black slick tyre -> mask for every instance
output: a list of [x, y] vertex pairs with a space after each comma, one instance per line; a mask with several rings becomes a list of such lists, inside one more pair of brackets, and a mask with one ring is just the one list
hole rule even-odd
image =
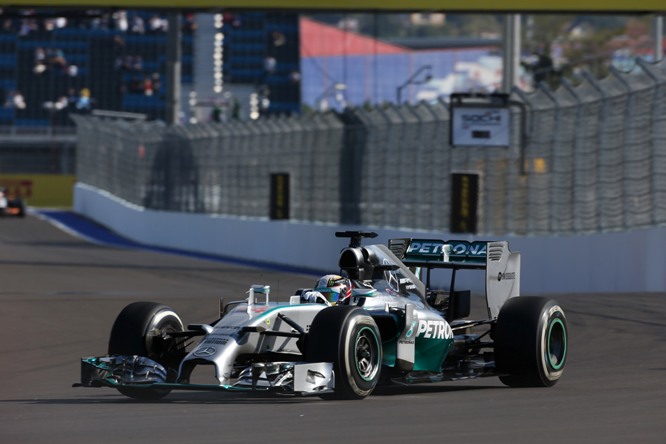
[[[185, 347], [183, 341], [167, 337], [168, 333], [184, 331], [183, 323], [177, 314], [168, 306], [153, 302], [135, 302], [125, 307], [120, 313], [116, 319], [111, 330], [108, 349], [108, 355], [135, 355], [147, 357], [163, 365], [167, 370], [170, 382], [176, 378], [179, 353], [184, 352]], [[166, 389], [149, 389], [126, 387], [118, 387], [119, 392], [129, 397], [142, 400], [156, 400], [165, 396], [171, 391]]]
[[513, 297], [506, 302], [500, 311], [494, 333], [496, 369], [503, 384], [513, 387], [547, 387], [555, 385], [561, 377], [566, 363], [568, 348], [568, 331], [566, 317], [561, 307], [554, 300], [538, 297]]
[[307, 337], [306, 348], [306, 357], [311, 362], [332, 362], [335, 378], [335, 390], [333, 394], [323, 394], [322, 399], [361, 399], [366, 397], [372, 392], [380, 378], [382, 359], [382, 348], [379, 330], [373, 318], [364, 310], [357, 307], [343, 306], [326, 308], [317, 314], [312, 323]]

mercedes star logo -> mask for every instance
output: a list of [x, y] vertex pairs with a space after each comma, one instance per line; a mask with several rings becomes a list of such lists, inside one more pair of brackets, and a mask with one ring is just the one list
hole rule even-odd
[[195, 357], [196, 356], [205, 357], [214, 355], [216, 353], [216, 349], [217, 348], [208, 346], [199, 349], [194, 352]]

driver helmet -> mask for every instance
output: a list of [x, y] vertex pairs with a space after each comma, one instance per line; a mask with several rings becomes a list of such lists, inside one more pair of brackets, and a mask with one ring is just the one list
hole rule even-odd
[[320, 292], [326, 299], [330, 303], [334, 305], [336, 304], [340, 305], [348, 301], [351, 296], [352, 286], [350, 279], [344, 277], [339, 275], [330, 274], [322, 277], [316, 282], [314, 290]]

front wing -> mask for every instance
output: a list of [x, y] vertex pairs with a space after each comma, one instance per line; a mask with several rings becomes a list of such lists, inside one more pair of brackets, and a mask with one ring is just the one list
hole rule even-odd
[[111, 356], [81, 358], [81, 382], [73, 385], [77, 387], [130, 387], [134, 389], [153, 389], [218, 391], [222, 390], [274, 392], [279, 393], [305, 395], [315, 395], [333, 392], [335, 385], [335, 380], [332, 363], [284, 362], [263, 362], [255, 363], [241, 371], [233, 384], [188, 384], [168, 382], [167, 371], [161, 364], [146, 357], [136, 356], [115, 355]]

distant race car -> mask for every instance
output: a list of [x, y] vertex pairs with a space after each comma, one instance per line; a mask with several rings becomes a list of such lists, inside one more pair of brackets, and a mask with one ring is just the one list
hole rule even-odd
[[[393, 239], [386, 245], [362, 245], [361, 239], [377, 237], [374, 232], [338, 232], [335, 236], [350, 238], [349, 246], [343, 249], [339, 257], [340, 276], [325, 276], [315, 288], [297, 290], [287, 303], [269, 302], [269, 287], [253, 284], [246, 299], [225, 305], [221, 299], [219, 318], [210, 324], [185, 325], [170, 307], [154, 302], [134, 302], [123, 309], [112, 326], [107, 356], [81, 358], [81, 382], [73, 385], [87, 387], [113, 387], [126, 396], [144, 400], [161, 398], [174, 389], [199, 390], [271, 391], [285, 394], [316, 395], [326, 399], [360, 399], [370, 395], [378, 384], [409, 384], [497, 376], [506, 386], [554, 386], [562, 375], [567, 358], [568, 338], [566, 315], [555, 301], [542, 297], [519, 297], [520, 253], [510, 253], [507, 242], [476, 242], [423, 239]], [[455, 290], [456, 271], [471, 269], [484, 270], [488, 318], [470, 321], [470, 291]], [[450, 291], [431, 291], [431, 272], [440, 269], [451, 269]], [[210, 367], [213, 384], [196, 384], [189, 381], [196, 367]]]
[[6, 216], [11, 215], [15, 216], [24, 217], [26, 213], [25, 208], [25, 204], [23, 200], [8, 193], [7, 189], [4, 187], [0, 187], [0, 216]]

